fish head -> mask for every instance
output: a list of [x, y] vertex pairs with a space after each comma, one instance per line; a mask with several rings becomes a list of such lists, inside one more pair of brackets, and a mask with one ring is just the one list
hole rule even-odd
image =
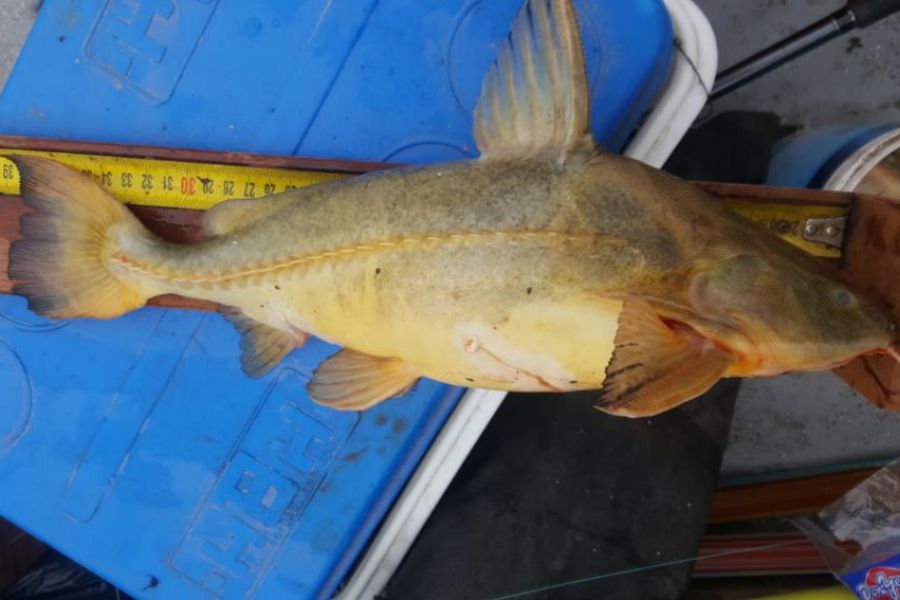
[[693, 307], [706, 319], [724, 325], [709, 336], [739, 357], [732, 369], [731, 375], [773, 375], [786, 372], [828, 369], [844, 364], [861, 355], [873, 353], [891, 353], [896, 328], [885, 310], [870, 300], [837, 281], [814, 260], [788, 254], [740, 254], [701, 269], [693, 277], [689, 293]]

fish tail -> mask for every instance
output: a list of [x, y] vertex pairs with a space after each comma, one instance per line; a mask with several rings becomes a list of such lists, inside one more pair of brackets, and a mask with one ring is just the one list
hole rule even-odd
[[125, 206], [113, 198], [90, 178], [51, 160], [30, 156], [8, 156], [19, 168], [22, 200], [31, 210], [21, 217], [21, 238], [10, 247], [8, 272], [10, 279], [16, 281], [14, 292], [27, 298], [29, 308], [38, 314], [53, 318], [71, 318], [78, 317], [111, 318], [143, 306], [149, 296], [119, 271], [115, 270], [110, 259], [120, 240], [127, 236], [141, 236], [156, 239], [130, 212]]

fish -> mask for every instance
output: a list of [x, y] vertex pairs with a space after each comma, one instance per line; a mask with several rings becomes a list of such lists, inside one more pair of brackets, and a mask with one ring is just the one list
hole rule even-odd
[[216, 302], [241, 335], [241, 366], [249, 376], [262, 377], [313, 335], [341, 348], [318, 365], [305, 389], [312, 400], [340, 410], [363, 410], [407, 391], [423, 377], [458, 386], [534, 393], [598, 390], [596, 408], [616, 416], [643, 417], [658, 414], [697, 397], [721, 379], [831, 368], [866, 353], [891, 352], [895, 329], [883, 308], [839, 283], [820, 263], [734, 213], [693, 184], [639, 162], [601, 150], [591, 133], [589, 91], [577, 14], [570, 0], [527, 0], [485, 78], [474, 113], [473, 133], [480, 157], [426, 166], [404, 167], [316, 185], [260, 199], [235, 199], [216, 205], [204, 215], [204, 240], [179, 245], [157, 238], [92, 179], [48, 159], [11, 155], [21, 174], [21, 195], [30, 210], [21, 217], [21, 238], [10, 247], [9, 274], [32, 311], [50, 318], [114, 318], [142, 307], [153, 296], [172, 294]]

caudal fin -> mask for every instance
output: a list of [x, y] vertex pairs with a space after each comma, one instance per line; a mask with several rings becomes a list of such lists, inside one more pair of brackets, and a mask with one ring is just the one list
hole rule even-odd
[[145, 305], [147, 298], [140, 290], [119, 278], [111, 269], [109, 259], [116, 244], [116, 236], [132, 234], [151, 235], [123, 205], [113, 198], [90, 178], [51, 160], [37, 157], [16, 155], [7, 157], [19, 168], [22, 200], [32, 209], [21, 218], [21, 239], [12, 244], [9, 255], [8, 277], [17, 282], [13, 291], [27, 298], [30, 309], [39, 314], [54, 318], [92, 317], [97, 318], [111, 318]]

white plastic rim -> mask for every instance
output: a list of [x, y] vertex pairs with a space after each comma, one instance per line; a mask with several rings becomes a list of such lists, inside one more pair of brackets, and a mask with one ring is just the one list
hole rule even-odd
[[[351, 577], [338, 597], [342, 600], [372, 600], [384, 589], [464, 461], [504, 399], [505, 392], [471, 389], [466, 392], [428, 450], [408, 483], [388, 514]], [[637, 134], [626, 149], [625, 154], [653, 166], [661, 167], [704, 107], [715, 76], [718, 59], [716, 40], [708, 20], [692, 0], [663, 0], [671, 19], [674, 32], [682, 50], [676, 50], [670, 76], [654, 108]]]
[[708, 92], [714, 84], [718, 62], [717, 42], [711, 25], [700, 9], [690, 0], [663, 0], [670, 15], [675, 37], [680, 48], [676, 47], [669, 79], [654, 108], [627, 148], [625, 154], [656, 167], [661, 168], [708, 101]]
[[385, 587], [464, 461], [504, 399], [506, 392], [472, 389], [467, 391], [437, 436], [378, 531], [348, 583], [338, 597], [342, 600], [373, 599]]
[[823, 189], [834, 191], [852, 191], [856, 189], [868, 173], [883, 160], [900, 149], [900, 128], [896, 128], [883, 134], [858, 149], [839, 165], [824, 184]]

